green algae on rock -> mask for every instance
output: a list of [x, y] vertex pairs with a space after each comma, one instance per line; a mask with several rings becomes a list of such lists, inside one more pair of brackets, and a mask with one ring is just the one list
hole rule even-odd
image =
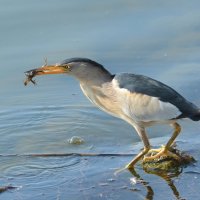
[[181, 167], [181, 166], [185, 166], [193, 163], [197, 161], [190, 155], [185, 152], [183, 152], [179, 150], [174, 147], [173, 146], [170, 150], [171, 152], [175, 154], [180, 158], [179, 160], [169, 157], [164, 158], [160, 159], [158, 159], [151, 161], [144, 161], [142, 162], [142, 166], [145, 171], [160, 170], [169, 171], [173, 171]]

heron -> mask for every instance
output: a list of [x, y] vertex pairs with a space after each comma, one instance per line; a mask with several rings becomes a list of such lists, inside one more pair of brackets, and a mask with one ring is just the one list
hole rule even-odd
[[[153, 160], [169, 157], [177, 160], [181, 159], [176, 154], [171, 152], [170, 149], [179, 133], [181, 132], [181, 127], [178, 122], [180, 120], [184, 118], [188, 118], [194, 121], [200, 121], [200, 109], [194, 104], [187, 100], [180, 94], [169, 86], [161, 82], [146, 76], [130, 73], [126, 73], [112, 74], [102, 65], [97, 62], [87, 58], [71, 58], [52, 65], [45, 65], [39, 68], [25, 72], [28, 81], [32, 81], [33, 76], [53, 74], [66, 74], [74, 77], [80, 83], [80, 87], [84, 94], [92, 103], [105, 112], [115, 117], [122, 119], [131, 125], [135, 130], [143, 143], [144, 147], [142, 151], [137, 154], [125, 167], [129, 169], [134, 167], [134, 166], [139, 160], [148, 161], [155, 161]], [[159, 124], [169, 124], [173, 129], [172, 135], [166, 144], [166, 145], [159, 149], [155, 150], [152, 150], [146, 130], [147, 128]], [[148, 155], [152, 151], [156, 151], [156, 153]]]

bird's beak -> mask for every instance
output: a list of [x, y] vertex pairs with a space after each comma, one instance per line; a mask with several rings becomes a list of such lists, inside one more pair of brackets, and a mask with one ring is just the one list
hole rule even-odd
[[26, 78], [25, 82], [24, 80], [24, 85], [26, 85], [30, 82], [33, 82], [31, 83], [35, 84], [37, 83], [33, 80], [31, 79], [34, 77], [40, 75], [57, 74], [68, 73], [69, 69], [70, 68], [65, 65], [57, 64], [53, 65], [45, 65], [39, 68], [30, 70], [25, 72]]
[[42, 68], [38, 68], [31, 70], [30, 70], [24, 73], [28, 76], [30, 76], [30, 75], [34, 77], [34, 76], [41, 75], [56, 74], [60, 74], [69, 72], [68, 71], [68, 70], [65, 66], [57, 64], [55, 65], [47, 65], [40, 67]]

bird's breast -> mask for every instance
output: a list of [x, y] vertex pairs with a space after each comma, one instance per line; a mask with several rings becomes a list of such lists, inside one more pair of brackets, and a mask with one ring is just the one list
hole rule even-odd
[[119, 103], [117, 98], [114, 92], [111, 88], [109, 84], [99, 87], [101, 86], [97, 86], [89, 87], [87, 85], [81, 84], [80, 85], [80, 86], [83, 92], [88, 99], [94, 104], [102, 110], [116, 117], [120, 117], [122, 114], [122, 110]]

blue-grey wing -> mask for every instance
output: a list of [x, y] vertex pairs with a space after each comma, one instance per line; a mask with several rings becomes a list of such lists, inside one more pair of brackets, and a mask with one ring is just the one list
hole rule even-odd
[[170, 87], [164, 84], [163, 83], [148, 77], [142, 75], [138, 75], [126, 73], [122, 73], [122, 74], [115, 75], [114, 79], [118, 84], [119, 88], [123, 89], [127, 89], [129, 92], [134, 93], [144, 94], [152, 97], [156, 97], [161, 101], [170, 103], [178, 108], [182, 114], [179, 118], [186, 117], [190, 117], [190, 118], [194, 115], [199, 111], [198, 107], [188, 101], [182, 96], [180, 94]]

